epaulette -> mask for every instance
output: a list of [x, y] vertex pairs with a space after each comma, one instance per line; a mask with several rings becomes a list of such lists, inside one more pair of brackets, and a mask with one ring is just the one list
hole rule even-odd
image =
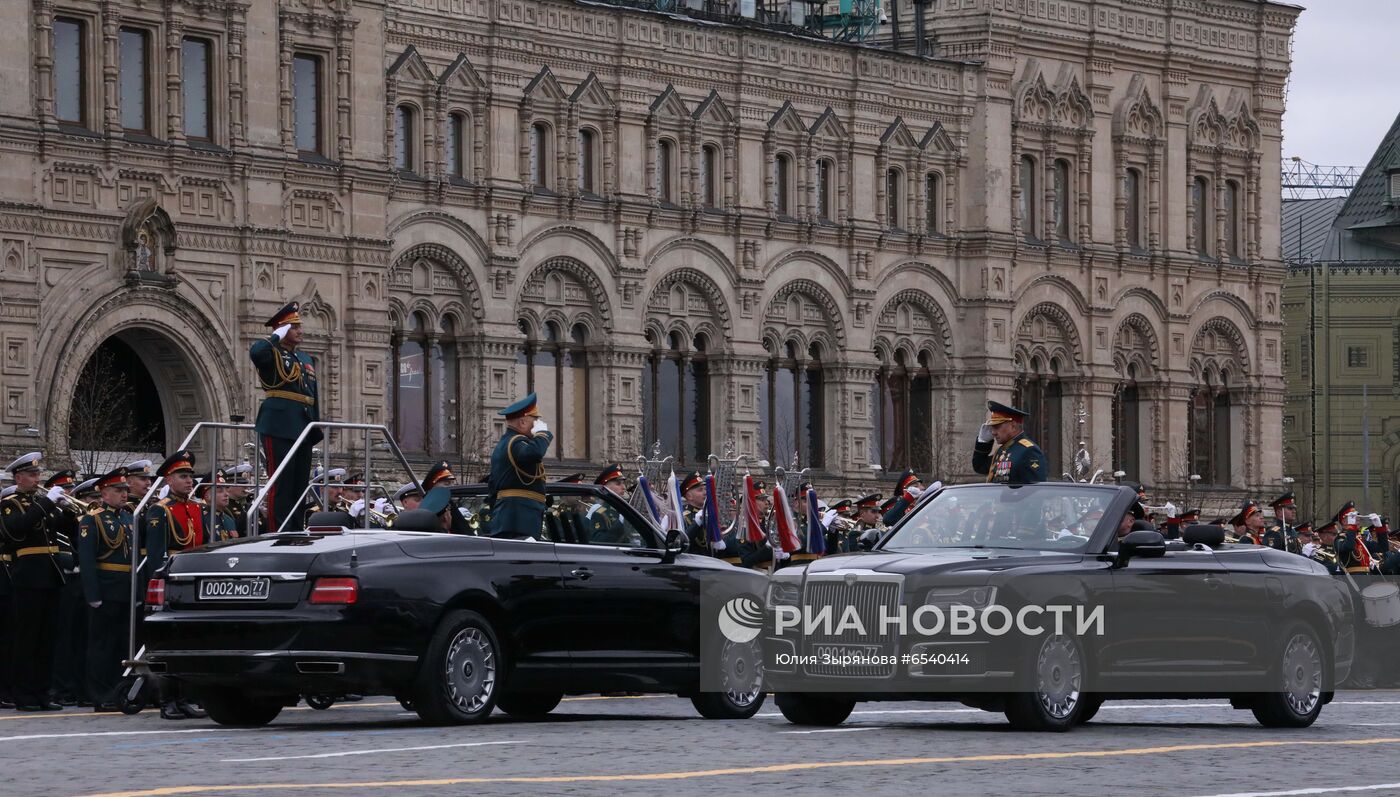
[[100, 504], [90, 507], [86, 514], [95, 516], [102, 514], [105, 510], [105, 506]]
[[1018, 440], [1019, 444], [1025, 447], [1034, 447], [1035, 444], [1027, 438], [1022, 438]]

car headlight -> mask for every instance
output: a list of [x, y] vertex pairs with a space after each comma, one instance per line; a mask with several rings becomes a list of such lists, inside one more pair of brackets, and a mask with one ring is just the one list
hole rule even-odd
[[929, 590], [925, 599], [925, 605], [936, 606], [942, 608], [950, 608], [956, 605], [961, 605], [980, 610], [985, 608], [995, 603], [997, 588], [993, 586], [974, 586], [972, 587], [934, 588]]
[[800, 583], [794, 582], [789, 583], [777, 580], [773, 580], [769, 585], [767, 602], [769, 606], [786, 605], [796, 606], [801, 602], [801, 590]]

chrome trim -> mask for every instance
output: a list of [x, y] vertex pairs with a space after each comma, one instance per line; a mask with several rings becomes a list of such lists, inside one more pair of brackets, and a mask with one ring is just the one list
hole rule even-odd
[[269, 578], [274, 581], [289, 582], [306, 580], [308, 574], [304, 572], [269, 572], [216, 571], [212, 572], [189, 572], [173, 573], [166, 576], [166, 581], [184, 581], [199, 578], [247, 578], [262, 577]]
[[402, 662], [418, 662], [419, 656], [399, 654], [382, 654], [358, 652], [323, 651], [279, 651], [232, 650], [210, 651], [188, 650], [171, 650], [169, 651], [150, 651], [149, 657], [155, 659], [177, 657], [232, 657], [265, 658], [350, 659]]

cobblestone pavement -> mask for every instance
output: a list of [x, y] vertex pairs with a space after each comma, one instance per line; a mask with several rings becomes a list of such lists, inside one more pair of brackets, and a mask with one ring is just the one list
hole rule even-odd
[[426, 727], [389, 698], [373, 697], [315, 712], [304, 705], [285, 711], [272, 726], [252, 730], [220, 728], [208, 720], [164, 721], [152, 710], [130, 718], [75, 709], [44, 715], [0, 711], [4, 777], [0, 792], [10, 797], [73, 795], [237, 794], [354, 795], [578, 794], [582, 795], [855, 794], [1054, 795], [1205, 795], [1400, 794], [1400, 691], [1341, 692], [1313, 728], [1297, 731], [1269, 730], [1220, 701], [1142, 701], [1106, 704], [1094, 721], [1065, 735], [1012, 732], [1001, 716], [945, 703], [865, 703], [838, 729], [801, 729], [786, 722], [770, 702], [750, 721], [721, 722], [701, 720], [688, 701], [666, 696], [569, 698], [545, 721], [518, 721], [497, 713], [485, 725], [451, 728]]

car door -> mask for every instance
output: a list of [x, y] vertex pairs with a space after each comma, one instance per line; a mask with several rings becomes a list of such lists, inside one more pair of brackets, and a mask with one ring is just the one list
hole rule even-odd
[[1212, 550], [1168, 550], [1161, 558], [1135, 557], [1113, 572], [1113, 594], [1108, 610], [1110, 643], [1106, 646], [1101, 665], [1106, 677], [1129, 679], [1123, 688], [1140, 689], [1151, 686], [1171, 691], [1170, 677], [1184, 676], [1183, 684], [1192, 683], [1190, 676], [1227, 672], [1228, 662], [1221, 652], [1228, 647], [1233, 626], [1222, 616], [1222, 609], [1233, 604], [1233, 592], [1229, 573]]
[[585, 679], [613, 674], [652, 683], [670, 682], [698, 665], [694, 583], [685, 565], [666, 561], [660, 536], [611, 493], [591, 495], [576, 527], [588, 530], [604, 504], [616, 512], [622, 526], [613, 533], [574, 537], [580, 541], [556, 545], [566, 591], [570, 593], [570, 645], [576, 678]]

